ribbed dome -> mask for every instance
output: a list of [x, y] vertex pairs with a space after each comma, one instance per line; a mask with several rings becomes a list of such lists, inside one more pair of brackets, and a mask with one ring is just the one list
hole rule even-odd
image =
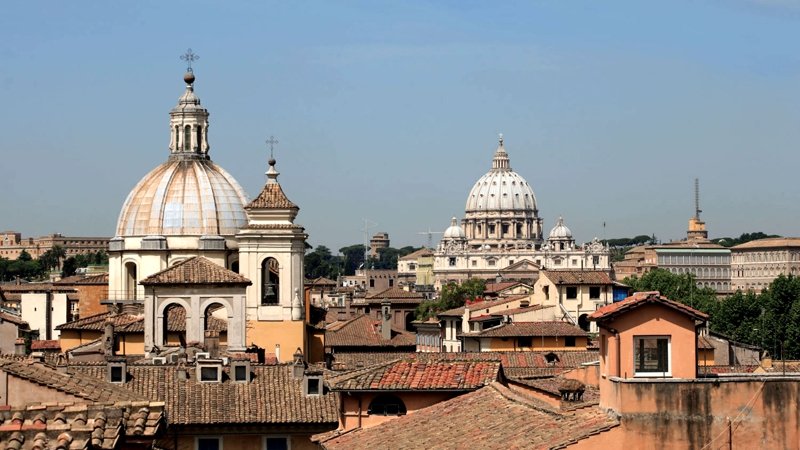
[[232, 176], [219, 166], [207, 159], [198, 158], [172, 159], [157, 167], [144, 177], [129, 194], [121, 210], [116, 231], [116, 236], [179, 235], [213, 235], [232, 236], [248, 223], [243, 207], [248, 202], [243, 190]]
[[549, 238], [552, 239], [565, 239], [563, 238], [571, 239], [572, 235], [571, 231], [565, 224], [564, 226], [563, 218], [559, 217], [558, 221], [555, 227], [550, 231]]
[[458, 223], [458, 219], [454, 216], [451, 220], [451, 224], [445, 231], [442, 238], [449, 239], [459, 239], [466, 238], [466, 235], [463, 229]]
[[533, 190], [524, 178], [511, 170], [508, 155], [504, 149], [502, 136], [493, 159], [493, 168], [478, 180], [470, 191], [466, 204], [466, 212], [517, 210], [528, 210], [532, 211], [536, 209], [536, 200]]

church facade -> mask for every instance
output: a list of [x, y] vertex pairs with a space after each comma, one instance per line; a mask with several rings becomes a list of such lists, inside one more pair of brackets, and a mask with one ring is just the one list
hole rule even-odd
[[[184, 75], [185, 91], [170, 113], [168, 158], [144, 177], [131, 191], [121, 209], [115, 235], [109, 245], [109, 303], [145, 315], [145, 352], [149, 354], [174, 343], [166, 341], [167, 314], [171, 308], [183, 308], [191, 340], [203, 339], [202, 323], [212, 315], [228, 322], [227, 346], [230, 351], [240, 351], [254, 343], [282, 361], [289, 361], [297, 348], [306, 353], [306, 342], [303, 299], [303, 259], [307, 235], [302, 226], [294, 223], [299, 208], [287, 198], [277, 180], [276, 160], [270, 158], [266, 184], [258, 196], [249, 203], [245, 192], [233, 177], [210, 159], [208, 134], [209, 114], [194, 91], [195, 77], [191, 69]], [[154, 277], [168, 278], [170, 269], [189, 262], [188, 267], [200, 267], [190, 273], [191, 283], [169, 283], [169, 289], [153, 284]], [[244, 290], [229, 288], [232, 280]]]
[[449, 282], [460, 283], [470, 278], [497, 279], [497, 278], [536, 281], [540, 269], [557, 270], [610, 270], [610, 251], [597, 238], [583, 246], [577, 244], [563, 218], [559, 219], [546, 238], [543, 233], [543, 218], [539, 216], [539, 212], [534, 191], [525, 179], [511, 169], [510, 160], [501, 135], [493, 157], [491, 169], [476, 182], [467, 198], [464, 219], [460, 222], [454, 217], [434, 252], [434, 276], [437, 289]]

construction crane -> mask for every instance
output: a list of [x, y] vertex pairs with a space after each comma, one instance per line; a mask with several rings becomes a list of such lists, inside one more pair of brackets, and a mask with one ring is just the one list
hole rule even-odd
[[429, 229], [426, 231], [422, 231], [417, 233], [421, 235], [426, 235], [428, 236], [427, 243], [427, 247], [432, 249], [433, 248], [432, 243], [432, 236], [435, 234], [443, 234], [443, 232], [432, 231], [429, 226]]

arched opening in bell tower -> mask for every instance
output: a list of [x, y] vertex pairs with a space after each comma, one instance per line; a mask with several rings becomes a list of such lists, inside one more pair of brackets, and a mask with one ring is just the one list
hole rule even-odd
[[261, 266], [261, 304], [265, 305], [278, 304], [280, 283], [279, 274], [279, 265], [277, 259], [269, 257], [263, 260]]

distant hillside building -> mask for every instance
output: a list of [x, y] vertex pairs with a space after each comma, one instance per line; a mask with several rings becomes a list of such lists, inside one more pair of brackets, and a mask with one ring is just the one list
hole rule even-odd
[[369, 244], [370, 252], [370, 256], [374, 258], [378, 258], [380, 250], [388, 248], [390, 245], [389, 233], [385, 232], [379, 232], [374, 235], [370, 240]]
[[647, 245], [635, 247], [626, 252], [624, 260], [613, 264], [615, 278], [620, 281], [631, 276], [640, 277], [655, 268], [661, 268], [676, 274], [691, 274], [695, 276], [698, 287], [706, 287], [714, 289], [718, 294], [726, 294], [731, 292], [731, 250], [708, 240], [708, 232], [704, 222], [699, 219], [699, 208], [696, 215], [689, 219], [687, 238], [681, 241], [657, 245]]
[[774, 279], [780, 275], [792, 275], [797, 276], [800, 272], [800, 238], [768, 238], [753, 241], [738, 245], [731, 248], [731, 277], [732, 289], [736, 290], [760, 292], [767, 288]]
[[53, 234], [36, 238], [23, 238], [21, 233], [14, 231], [4, 231], [0, 233], [0, 257], [6, 258], [12, 260], [16, 260], [24, 250], [34, 258], [37, 258], [54, 246], [58, 245], [64, 248], [68, 257], [79, 254], [94, 253], [108, 250], [109, 238], [105, 237], [66, 237], [58, 233]]

